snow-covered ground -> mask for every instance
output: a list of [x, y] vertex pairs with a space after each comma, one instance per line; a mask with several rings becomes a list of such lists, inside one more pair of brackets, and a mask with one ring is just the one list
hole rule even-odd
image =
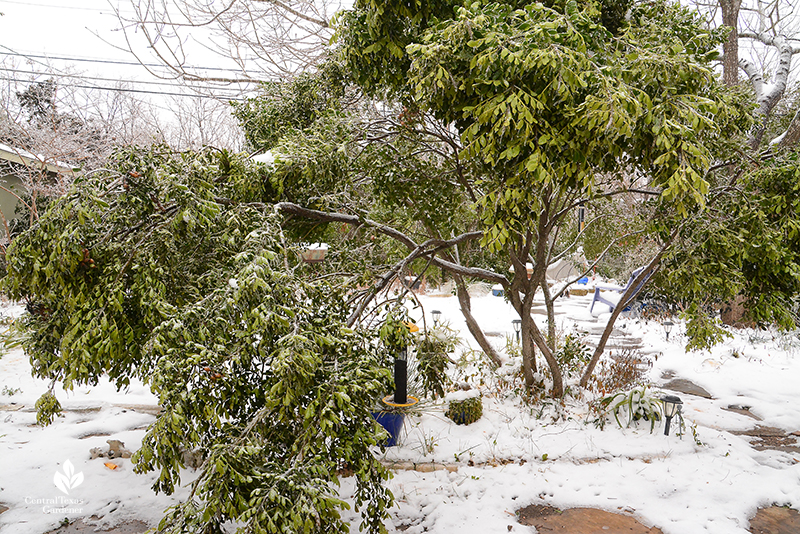
[[[444, 401], [423, 403], [418, 414], [407, 418], [400, 446], [388, 449], [381, 458], [399, 467], [389, 485], [397, 500], [388, 531], [401, 527], [407, 532], [471, 533], [536, 531], [517, 523], [513, 511], [530, 504], [546, 504], [560, 508], [593, 507], [632, 515], [648, 526], [657, 526], [666, 534], [745, 533], [756, 508], [776, 504], [800, 508], [800, 453], [793, 449], [756, 451], [746, 436], [731, 433], [760, 426], [777, 428], [788, 434], [800, 431], [800, 338], [744, 329], [710, 352], [685, 353], [681, 324], [676, 325], [667, 343], [660, 323], [624, 317], [617, 322], [620, 335], [641, 345], [638, 350], [654, 362], [648, 374], [656, 392], [669, 376], [688, 380], [710, 392], [712, 399], [680, 393], [687, 427], [681, 440], [674, 432], [666, 437], [660, 424], [651, 434], [649, 424], [620, 429], [613, 420], [602, 430], [591, 423], [585, 400], [568, 397], [564, 403], [525, 404], [515, 392], [512, 378], [519, 364], [512, 359], [495, 374], [478, 363], [454, 296], [421, 296], [429, 328], [433, 309], [439, 310], [451, 328], [462, 333], [463, 345], [453, 356], [457, 359], [466, 352], [454, 374], [482, 387], [484, 416], [470, 426], [457, 426], [444, 416]], [[120, 467], [110, 470], [103, 459], [90, 460], [89, 448], [105, 446], [107, 438], [121, 440], [133, 451], [154, 417], [139, 406], [154, 406], [155, 398], [139, 383], [118, 394], [109, 384], [58, 393], [66, 414], [44, 429], [35, 425], [34, 402], [49, 385], [31, 377], [27, 358], [17, 350], [0, 357], [0, 504], [10, 508], [0, 515], [0, 532], [41, 534], [66, 518], [100, 516], [107, 524], [135, 518], [155, 525], [163, 509], [187, 494], [184, 488], [171, 497], [151, 493], [152, 476], [134, 475], [129, 459], [114, 460]], [[513, 337], [512, 311], [502, 298], [489, 295], [473, 298], [473, 313], [500, 349]], [[558, 330], [597, 332], [605, 321], [588, 313], [591, 295], [559, 300]], [[343, 478], [341, 491], [345, 498], [352, 492], [353, 479]], [[55, 478], [68, 481], [68, 496], [56, 487]], [[726, 408], [745, 407], [761, 421]], [[356, 533], [357, 514], [346, 511]], [[411, 314], [419, 320], [423, 310], [417, 307]], [[534, 315], [543, 325], [544, 315]]]

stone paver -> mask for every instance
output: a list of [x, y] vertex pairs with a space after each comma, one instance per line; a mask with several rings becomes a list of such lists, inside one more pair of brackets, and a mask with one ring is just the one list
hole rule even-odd
[[774, 506], [767, 508], [759, 509], [755, 516], [751, 519], [750, 523], [749, 532], [753, 534], [796, 534], [800, 533], [800, 514], [795, 510], [787, 508]]
[[561, 532], [565, 534], [662, 534], [661, 530], [655, 527], [648, 528], [632, 517], [592, 508], [573, 508], [562, 511], [549, 506], [531, 505], [517, 511], [519, 524], [533, 526], [540, 532]]
[[722, 410], [731, 412], [739, 414], [745, 416], [749, 417], [757, 421], [763, 420], [758, 416], [754, 414], [750, 411], [750, 407], [746, 406], [734, 405], [730, 405], [726, 408], [722, 408]]
[[54, 530], [49, 531], [45, 534], [86, 534], [100, 532], [100, 533], [121, 534], [142, 534], [148, 531], [149, 527], [146, 523], [136, 520], [126, 521], [121, 524], [109, 529], [96, 530], [96, 526], [86, 523], [82, 520], [76, 520], [68, 525], [60, 527]]
[[677, 378], [679, 379], [674, 379], [661, 386], [661, 388], [666, 389], [680, 393], [702, 397], [708, 399], [712, 399], [712, 395], [708, 391], [686, 379]]
[[[776, 450], [791, 453], [800, 453], [800, 444], [797, 443], [796, 436], [792, 434], [788, 434], [784, 431], [777, 428], [758, 425], [755, 428], [744, 431], [731, 431], [732, 435], [747, 436], [753, 438], [750, 442], [753, 448], [760, 451], [769, 450]], [[796, 532], [800, 533], [800, 529]]]

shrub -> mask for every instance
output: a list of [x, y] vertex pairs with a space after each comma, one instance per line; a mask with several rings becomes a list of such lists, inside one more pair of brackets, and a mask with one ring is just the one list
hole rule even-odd
[[602, 428], [608, 415], [613, 415], [618, 425], [623, 428], [623, 420], [628, 420], [625, 426], [629, 427], [641, 420], [650, 422], [650, 432], [654, 430], [656, 422], [662, 419], [662, 404], [660, 400], [649, 392], [647, 385], [626, 391], [621, 391], [603, 398], [599, 402], [598, 410], [599, 416], [595, 423]]
[[422, 396], [430, 396], [435, 399], [445, 396], [444, 391], [450, 380], [447, 374], [447, 367], [452, 361], [448, 354], [455, 349], [458, 339], [454, 332], [445, 327], [434, 328], [430, 333], [421, 338], [417, 345], [417, 366], [416, 371], [418, 379], [421, 383], [420, 387]]
[[629, 348], [625, 348], [612, 355], [609, 359], [602, 359], [597, 369], [589, 383], [589, 388], [603, 396], [608, 395], [616, 391], [625, 390], [644, 384], [646, 371], [653, 366], [652, 361], [635, 350]]
[[472, 390], [464, 393], [471, 396], [466, 397], [462, 392], [456, 392], [449, 402], [448, 409], [445, 413], [446, 416], [457, 424], [466, 425], [473, 423], [481, 418], [483, 410], [482, 403], [482, 399], [479, 392]]
[[577, 333], [569, 333], [564, 338], [563, 343], [556, 353], [556, 357], [562, 367], [570, 372], [578, 371], [590, 361], [591, 354], [585, 343]]

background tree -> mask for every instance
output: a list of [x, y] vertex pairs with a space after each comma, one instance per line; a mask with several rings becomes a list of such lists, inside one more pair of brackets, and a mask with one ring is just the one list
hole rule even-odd
[[800, 38], [797, 31], [799, 18], [795, 3], [785, 0], [754, 1], [746, 0], [717, 0], [712, 2], [696, 1], [699, 10], [704, 13], [711, 28], [721, 24], [730, 30], [724, 47], [722, 61], [726, 85], [739, 84], [739, 69], [743, 71], [755, 95], [757, 122], [749, 140], [751, 149], [760, 149], [765, 144], [786, 147], [795, 146], [800, 139], [800, 127], [795, 108], [790, 122], [764, 140], [762, 138], [774, 121], [772, 115], [774, 109], [787, 94], [793, 68], [792, 64], [796, 54], [800, 53]]
[[[21, 179], [24, 191], [9, 190], [18, 197], [17, 212], [2, 213], [8, 223], [7, 239], [31, 225], [49, 199], [68, 191], [74, 168], [80, 173], [92, 172], [105, 166], [115, 147], [134, 145], [144, 147], [163, 141], [178, 149], [198, 148], [208, 145], [241, 149], [241, 132], [231, 115], [229, 104], [192, 94], [172, 97], [169, 110], [160, 109], [158, 103], [143, 99], [136, 89], [121, 81], [108, 88], [95, 87], [92, 78], [72, 68], [58, 68], [46, 62], [35, 60], [22, 64], [11, 55], [2, 61], [3, 68], [14, 75], [0, 84], [0, 142], [34, 163], [29, 165], [7, 164], [5, 170]], [[64, 170], [60, 172], [41, 172], [44, 167]]]
[[[742, 323], [775, 324], [791, 327], [797, 324], [796, 303], [797, 287], [795, 245], [791, 228], [798, 214], [790, 197], [792, 189], [786, 180], [797, 160], [797, 142], [800, 138], [797, 100], [791, 89], [792, 63], [797, 53], [797, 14], [793, 3], [776, 0], [768, 2], [720, 1], [700, 5], [712, 26], [719, 23], [718, 14], [721, 9], [724, 25], [734, 28], [724, 49], [723, 63], [726, 81], [734, 92], [738, 91], [753, 104], [756, 121], [746, 137], [732, 135], [725, 149], [719, 151], [709, 179], [712, 183], [727, 184], [721, 191], [718, 206], [698, 215], [698, 220], [681, 239], [674, 256], [669, 257], [663, 278], [657, 280], [664, 298], [686, 310], [694, 332], [706, 331], [712, 340], [720, 335], [713, 318], [714, 310], [722, 308], [722, 320], [730, 325]], [[690, 276], [706, 281], [702, 285], [687, 283]], [[781, 221], [772, 218], [773, 213], [781, 213]], [[738, 78], [739, 68], [747, 78]]]
[[[198, 82], [246, 87], [248, 83], [277, 81], [315, 67], [323, 56], [332, 33], [331, 20], [335, 12], [343, 6], [340, 2], [304, 0], [298, 1], [256, 0], [246, 1], [200, 2], [193, 0], [170, 2], [162, 0], [131, 0], [132, 15], [124, 15], [117, 9], [117, 15], [130, 50], [145, 67], [154, 59], [164, 66], [164, 70], [147, 67], [153, 75], [166, 79], [180, 79], [190, 84]], [[214, 52], [232, 70], [239, 70], [239, 74], [188, 67], [188, 58], [201, 47], [204, 52]], [[139, 51], [142, 42], [151, 57], [143, 57]]]

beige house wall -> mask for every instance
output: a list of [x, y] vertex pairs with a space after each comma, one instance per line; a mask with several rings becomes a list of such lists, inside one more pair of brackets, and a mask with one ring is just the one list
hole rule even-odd
[[26, 191], [21, 179], [14, 175], [8, 174], [0, 177], [0, 203], [0, 210], [6, 219], [9, 220], [16, 218], [15, 211], [16, 207], [19, 202], [18, 198], [12, 193], [5, 189], [12, 191], [18, 195], [22, 196]]

